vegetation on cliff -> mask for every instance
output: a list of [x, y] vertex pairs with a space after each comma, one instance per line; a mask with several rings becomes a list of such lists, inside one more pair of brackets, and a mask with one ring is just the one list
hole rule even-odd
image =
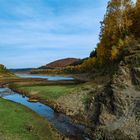
[[140, 14], [140, 1], [138, 0], [136, 4], [133, 4], [131, 0], [112, 0], [108, 2], [107, 11], [104, 17], [104, 19], [101, 23], [100, 41], [98, 44], [96, 49], [91, 54], [91, 58], [85, 61], [82, 66], [85, 70], [87, 67], [87, 71], [92, 71], [96, 68], [102, 68], [110, 65], [110, 66], [118, 62], [123, 59], [123, 57], [129, 53], [129, 49], [131, 48], [140, 41], [139, 39], [140, 37], [140, 22], [139, 18]]

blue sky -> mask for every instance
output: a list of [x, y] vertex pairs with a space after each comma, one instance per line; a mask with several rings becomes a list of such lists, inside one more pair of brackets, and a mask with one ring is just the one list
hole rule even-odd
[[83, 58], [89, 55], [90, 52], [95, 48], [98, 41], [98, 37], [100, 30], [100, 22], [103, 18], [106, 8], [107, 4], [107, 0], [0, 0], [0, 63], [5, 64], [9, 68], [37, 67], [45, 64], [51, 61], [62, 58], [68, 57], [72, 57]]

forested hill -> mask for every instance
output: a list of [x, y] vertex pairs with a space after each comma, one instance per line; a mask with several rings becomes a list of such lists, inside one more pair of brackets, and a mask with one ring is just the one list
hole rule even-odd
[[54, 61], [44, 66], [41, 66], [40, 69], [47, 69], [50, 68], [48, 69], [53, 68], [51, 69], [58, 68], [62, 68], [70, 65], [74, 63], [79, 61], [81, 59], [73, 58], [64, 58], [66, 59], [62, 59]]
[[8, 70], [14, 73], [28, 73], [34, 68], [18, 68], [16, 69], [10, 69]]

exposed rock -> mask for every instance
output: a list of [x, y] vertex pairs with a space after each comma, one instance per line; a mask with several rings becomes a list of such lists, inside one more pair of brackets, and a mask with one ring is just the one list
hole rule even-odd
[[101, 91], [94, 95], [95, 100], [91, 102], [90, 107], [89, 114], [92, 114], [92, 117], [90, 117], [91, 125], [93, 129], [90, 132], [93, 137], [93, 138], [97, 139], [118, 140], [139, 140], [140, 138], [140, 90], [136, 90], [136, 86], [140, 86], [140, 64], [139, 53], [136, 53], [132, 55], [134, 56], [126, 56], [128, 57], [124, 59], [124, 62], [121, 62], [116, 73], [113, 77], [111, 82]]
[[82, 91], [81, 93], [81, 90], [79, 95], [79, 92], [75, 94], [68, 94], [70, 95], [60, 97], [57, 101], [57, 105], [56, 103], [55, 108], [57, 108], [57, 110], [63, 110], [66, 114], [67, 115], [72, 116], [76, 116], [76, 115], [84, 113], [85, 109], [85, 107], [83, 103], [83, 99], [85, 95], [86, 96], [88, 92], [87, 93], [87, 89], [86, 91]]

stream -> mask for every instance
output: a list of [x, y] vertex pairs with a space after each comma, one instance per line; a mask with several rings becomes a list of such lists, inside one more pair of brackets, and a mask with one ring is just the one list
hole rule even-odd
[[[15, 92], [8, 88], [0, 88], [0, 97], [14, 102], [19, 103], [29, 108], [34, 111], [41, 116], [47, 119], [54, 127], [55, 128], [62, 134], [73, 139], [74, 140], [90, 140], [86, 134], [84, 132], [85, 127], [82, 125], [77, 124], [73, 123], [72, 119], [64, 114], [55, 112], [52, 108], [39, 102], [29, 102], [29, 98], [20, 94]], [[53, 76], [51, 79], [54, 80]], [[59, 79], [54, 79], [57, 80]]]
[[42, 75], [38, 74], [40, 75], [36, 74], [38, 75], [32, 74], [15, 74], [19, 77], [24, 78], [38, 78], [45, 79], [58, 81], [59, 80], [72, 80], [75, 78], [68, 76], [52, 76], [46, 75]]

